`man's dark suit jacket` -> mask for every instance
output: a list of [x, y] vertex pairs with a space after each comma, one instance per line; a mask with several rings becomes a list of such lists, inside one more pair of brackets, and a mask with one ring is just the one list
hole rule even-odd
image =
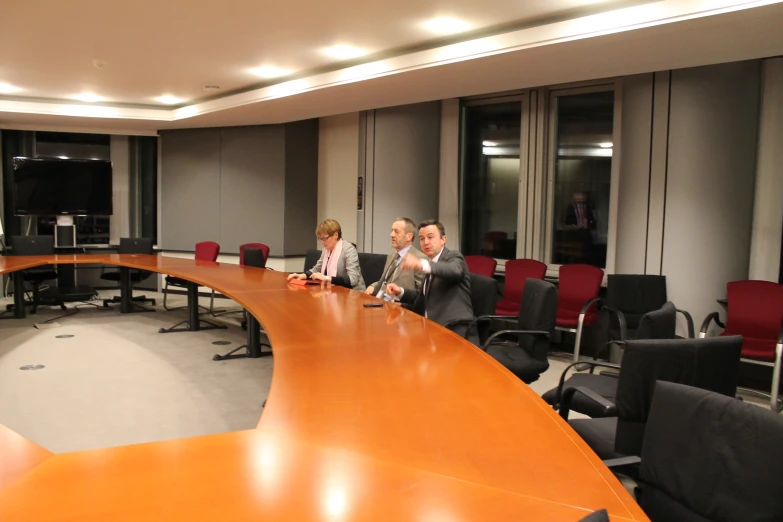
[[[578, 225], [577, 213], [575, 204], [572, 203], [567, 207], [565, 219], [565, 224], [574, 226]], [[586, 230], [593, 230], [596, 225], [595, 219], [591, 209], [589, 205], [585, 203], [584, 206], [585, 216], [587, 223]]]
[[[413, 310], [423, 315], [426, 309], [427, 317], [438, 324], [445, 325], [451, 321], [463, 319], [469, 320], [473, 318], [473, 310], [471, 302], [471, 293], [469, 272], [464, 257], [458, 252], [449, 250], [444, 247], [437, 263], [430, 262], [431, 269], [430, 280], [427, 284], [427, 274], [420, 289], [413, 290], [405, 289], [400, 301], [413, 305]], [[467, 328], [466, 324], [457, 326], [450, 329], [463, 337]], [[428, 287], [426, 297], [423, 292], [425, 283]]]

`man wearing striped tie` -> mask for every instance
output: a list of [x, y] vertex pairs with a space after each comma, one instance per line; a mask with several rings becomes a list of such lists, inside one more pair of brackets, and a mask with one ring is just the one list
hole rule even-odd
[[416, 225], [410, 218], [400, 217], [393, 222], [390, 237], [392, 250], [388, 256], [380, 279], [367, 287], [365, 293], [389, 301], [395, 299], [392, 295], [386, 292], [388, 284], [395, 284], [402, 288], [412, 291], [420, 288], [424, 275], [421, 270], [410, 271], [401, 269], [401, 261], [408, 253], [420, 259], [426, 259], [426, 256], [412, 245], [416, 232]]

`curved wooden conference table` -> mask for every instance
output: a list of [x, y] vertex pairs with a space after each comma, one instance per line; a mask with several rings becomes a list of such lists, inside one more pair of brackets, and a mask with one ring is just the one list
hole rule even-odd
[[253, 520], [480, 521], [577, 521], [594, 510], [606, 507], [612, 520], [648, 520], [636, 503], [590, 448], [527, 386], [482, 351], [443, 328], [392, 303], [380, 308], [363, 308], [373, 297], [339, 287], [292, 287], [281, 272], [175, 258], [111, 254], [0, 258], [0, 274], [46, 264], [101, 263], [170, 274], [216, 289], [245, 307], [262, 323], [275, 350], [274, 376], [267, 404], [256, 429], [198, 437], [55, 455], [12, 433], [0, 432], [0, 521]]

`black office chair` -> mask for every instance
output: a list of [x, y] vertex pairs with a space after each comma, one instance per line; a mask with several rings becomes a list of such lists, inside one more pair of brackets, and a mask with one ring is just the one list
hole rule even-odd
[[443, 326], [447, 328], [452, 328], [460, 324], [469, 325], [463, 337], [480, 346], [482, 346], [489, 336], [491, 325], [490, 321], [479, 320], [476, 318], [487, 317], [494, 313], [497, 303], [502, 296], [498, 282], [493, 278], [473, 273], [470, 273], [471, 303], [475, 318], [471, 319], [458, 320], [452, 321]]
[[[153, 255], [154, 240], [147, 238], [120, 238], [118, 254], [144, 254]], [[131, 288], [135, 284], [137, 284], [151, 276], [153, 272], [135, 269], [130, 269]], [[121, 278], [119, 269], [107, 272], [102, 269], [101, 279], [119, 284]], [[132, 296], [131, 301], [138, 303], [149, 303], [154, 307], [156, 303], [155, 299], [142, 296]], [[103, 304], [104, 308], [109, 308], [111, 304], [118, 304], [122, 301], [120, 296], [114, 296], [112, 299], [103, 299]]]
[[610, 522], [607, 511], [604, 508], [591, 514], [586, 517], [582, 518], [579, 522]]
[[[386, 255], [382, 254], [362, 253], [358, 253], [360, 269], [365, 284], [369, 285], [379, 280], [383, 275], [383, 271], [385, 267]], [[306, 269], [312, 268], [312, 264], [311, 266]]]
[[[14, 236], [9, 238], [12, 255], [19, 256], [54, 255], [54, 236], [29, 235], [31, 236]], [[31, 285], [32, 291], [32, 298], [24, 304], [27, 306], [32, 306], [31, 313], [36, 313], [39, 305], [43, 304], [39, 296], [40, 292], [40, 287], [43, 282], [57, 279], [58, 274], [54, 269], [47, 267], [28, 268], [20, 274], [14, 273], [12, 277], [22, 276], [23, 280]], [[60, 304], [61, 309], [66, 309], [65, 304]], [[9, 308], [13, 306], [9, 304]]]
[[[552, 283], [536, 279], [527, 279], [523, 290], [519, 315], [516, 322], [517, 329], [502, 330], [492, 333], [482, 345], [484, 350], [527, 384], [534, 382], [549, 366], [548, 357], [549, 339], [555, 325], [557, 310], [557, 289]], [[490, 321], [498, 319], [508, 320], [509, 316], [498, 316], [490, 315], [477, 318], [476, 322]], [[503, 337], [517, 337], [517, 342], [503, 341]]]
[[625, 342], [624, 353], [620, 368], [616, 403], [611, 403], [588, 388], [576, 386], [563, 392], [560, 410], [561, 417], [567, 420], [573, 395], [579, 393], [586, 395], [603, 407], [614, 412], [608, 411], [600, 418], [570, 420], [570, 425], [596, 453], [601, 459], [616, 459], [631, 455], [640, 456], [644, 437], [644, 431], [656, 382], [665, 381], [681, 383], [720, 393], [731, 397], [735, 396], [739, 369], [742, 340], [740, 336], [704, 339], [634, 340]]
[[712, 392], [668, 382], [657, 382], [645, 432], [636, 497], [640, 506], [652, 522], [724, 522], [729, 521], [766, 522], [783, 520], [783, 450], [780, 443], [783, 438], [783, 417], [768, 410]]
[[[666, 276], [655, 275], [611, 274], [607, 276], [607, 287], [606, 296], [600, 300], [601, 309], [597, 326], [605, 331], [605, 341], [640, 339], [648, 338], [637, 333], [644, 315], [659, 309], [667, 302]], [[689, 338], [695, 338], [693, 318], [686, 310], [674, 309], [679, 313], [683, 315], [687, 324]]]
[[[257, 248], [245, 248], [243, 259], [244, 263], [243, 266], [262, 269], [265, 269], [266, 258], [262, 250]], [[242, 345], [234, 349], [223, 355], [217, 354], [213, 355], [213, 360], [217, 361], [247, 357], [247, 345]], [[246, 352], [241, 354], [235, 354], [235, 352], [245, 348]], [[243, 329], [247, 328], [247, 321], [246, 318], [243, 322]], [[259, 343], [263, 346], [272, 347], [267, 343]], [[261, 328], [260, 333], [265, 334], [265, 331]], [[243, 309], [243, 314], [247, 315], [247, 311]]]
[[321, 257], [322, 251], [315, 249], [308, 249], [305, 256], [304, 266], [302, 272], [312, 269]]
[[[597, 374], [593, 373], [597, 365], [587, 361], [572, 364], [565, 368], [561, 375], [559, 385], [543, 394], [544, 401], [558, 409], [563, 392], [568, 389], [579, 386], [588, 388], [609, 401], [614, 403], [616, 399], [618, 381], [617, 374]], [[644, 314], [638, 322], [635, 332], [639, 339], [675, 339], [676, 321], [676, 308], [671, 302], [667, 302], [660, 309]], [[572, 399], [570, 409], [593, 418], [603, 416], [608, 413], [606, 409], [583, 394], [575, 394]], [[575, 366], [583, 366], [589, 364], [589, 373], [577, 373], [566, 379], [567, 373]], [[629, 339], [622, 338], [619, 340], [624, 341]]]

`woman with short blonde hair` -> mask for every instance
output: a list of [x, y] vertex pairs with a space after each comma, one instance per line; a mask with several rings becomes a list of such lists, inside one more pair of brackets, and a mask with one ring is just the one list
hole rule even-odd
[[332, 284], [349, 288], [360, 291], [365, 291], [365, 283], [362, 277], [359, 265], [358, 254], [355, 247], [350, 243], [342, 239], [342, 230], [338, 221], [331, 219], [326, 219], [315, 228], [316, 235], [324, 247], [320, 258], [313, 268], [303, 273], [293, 273], [288, 276], [288, 280], [295, 279], [311, 279], [319, 281], [326, 281]]

